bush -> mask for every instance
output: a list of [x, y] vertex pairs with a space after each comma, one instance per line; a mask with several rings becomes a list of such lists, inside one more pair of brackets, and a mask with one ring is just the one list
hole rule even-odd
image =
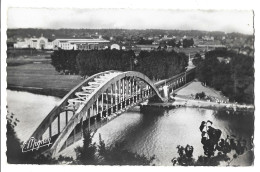
[[196, 93], [195, 98], [196, 99], [205, 99], [206, 95], [204, 92], [200, 92], [202, 93]]

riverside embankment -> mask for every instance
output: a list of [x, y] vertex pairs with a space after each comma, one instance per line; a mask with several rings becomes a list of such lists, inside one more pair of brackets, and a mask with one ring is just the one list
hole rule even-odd
[[[183, 107], [201, 108], [205, 108], [215, 110], [232, 110], [237, 111], [235, 110], [244, 111], [254, 111], [254, 105], [238, 104], [235, 102], [229, 102], [227, 97], [221, 94], [221, 92], [215, 90], [209, 87], [205, 86], [202, 85], [201, 82], [197, 81], [193, 81], [180, 88], [176, 90], [172, 93], [170, 95], [169, 101], [166, 103], [157, 103], [145, 102], [141, 105], [149, 108], [150, 107], [172, 108], [179, 107]], [[195, 95], [202, 92], [204, 92], [208, 99], [208, 100], [199, 99], [195, 99]]]

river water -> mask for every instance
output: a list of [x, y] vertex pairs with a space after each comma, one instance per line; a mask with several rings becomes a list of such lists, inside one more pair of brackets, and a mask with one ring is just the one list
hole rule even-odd
[[[253, 114], [247, 113], [242, 113], [234, 115], [225, 113], [224, 114], [213, 110], [197, 108], [187, 108], [183, 107], [169, 110], [151, 110], [141, 113], [138, 110], [126, 112], [99, 129], [94, 137], [94, 141], [98, 143], [98, 135], [101, 134], [102, 138], [108, 146], [112, 145], [119, 141], [126, 141], [126, 148], [136, 153], [145, 155], [150, 157], [154, 155], [156, 156], [155, 165], [171, 165], [171, 159], [178, 156], [176, 147], [179, 145], [185, 146], [188, 144], [193, 146], [194, 148], [193, 156], [196, 158], [204, 153], [201, 141], [201, 134], [199, 127], [202, 121], [212, 120], [214, 128], [222, 129], [222, 138], [226, 138], [227, 135], [234, 135], [238, 138], [246, 139], [248, 144], [249, 144], [254, 131], [254, 118]], [[16, 128], [18, 137], [23, 141], [27, 140], [39, 124], [60, 99], [55, 97], [32, 94], [32, 93], [13, 91], [7, 90], [7, 98], [8, 108], [10, 112], [14, 113], [16, 118], [20, 120]]]

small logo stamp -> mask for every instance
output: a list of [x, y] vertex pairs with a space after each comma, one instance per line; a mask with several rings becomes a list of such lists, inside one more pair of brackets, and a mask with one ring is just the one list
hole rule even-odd
[[32, 137], [26, 142], [24, 142], [22, 148], [22, 152], [26, 152], [30, 151], [37, 150], [42, 147], [51, 145], [52, 144], [51, 142], [51, 138], [46, 139], [42, 140], [38, 140], [38, 141], [33, 137]]

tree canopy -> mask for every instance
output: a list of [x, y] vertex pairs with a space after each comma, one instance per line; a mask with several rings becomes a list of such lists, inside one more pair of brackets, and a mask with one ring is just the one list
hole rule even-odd
[[74, 74], [79, 74], [82, 76], [90, 76], [97, 73], [109, 70], [129, 71], [130, 70], [138, 71], [146, 75], [151, 79], [157, 80], [161, 79], [165, 79], [180, 73], [184, 71], [187, 65], [188, 61], [188, 57], [184, 53], [168, 52], [162, 50], [158, 51], [150, 51], [152, 52], [142, 51], [140, 52], [139, 56], [135, 56], [134, 51], [112, 50], [106, 49], [108, 50], [75, 51], [74, 50], [68, 51], [61, 50], [55, 51], [52, 57], [52, 64], [56, 69], [59, 72]]
[[254, 103], [254, 58], [249, 56], [244, 55], [235, 53], [231, 51], [229, 51], [222, 49], [215, 50], [205, 53], [205, 60], [200, 60], [202, 59], [196, 61], [197, 65], [197, 76], [199, 80], [216, 89], [217, 90], [222, 91], [223, 94], [230, 98], [231, 101], [236, 101], [240, 103], [250, 103], [250, 104]]

